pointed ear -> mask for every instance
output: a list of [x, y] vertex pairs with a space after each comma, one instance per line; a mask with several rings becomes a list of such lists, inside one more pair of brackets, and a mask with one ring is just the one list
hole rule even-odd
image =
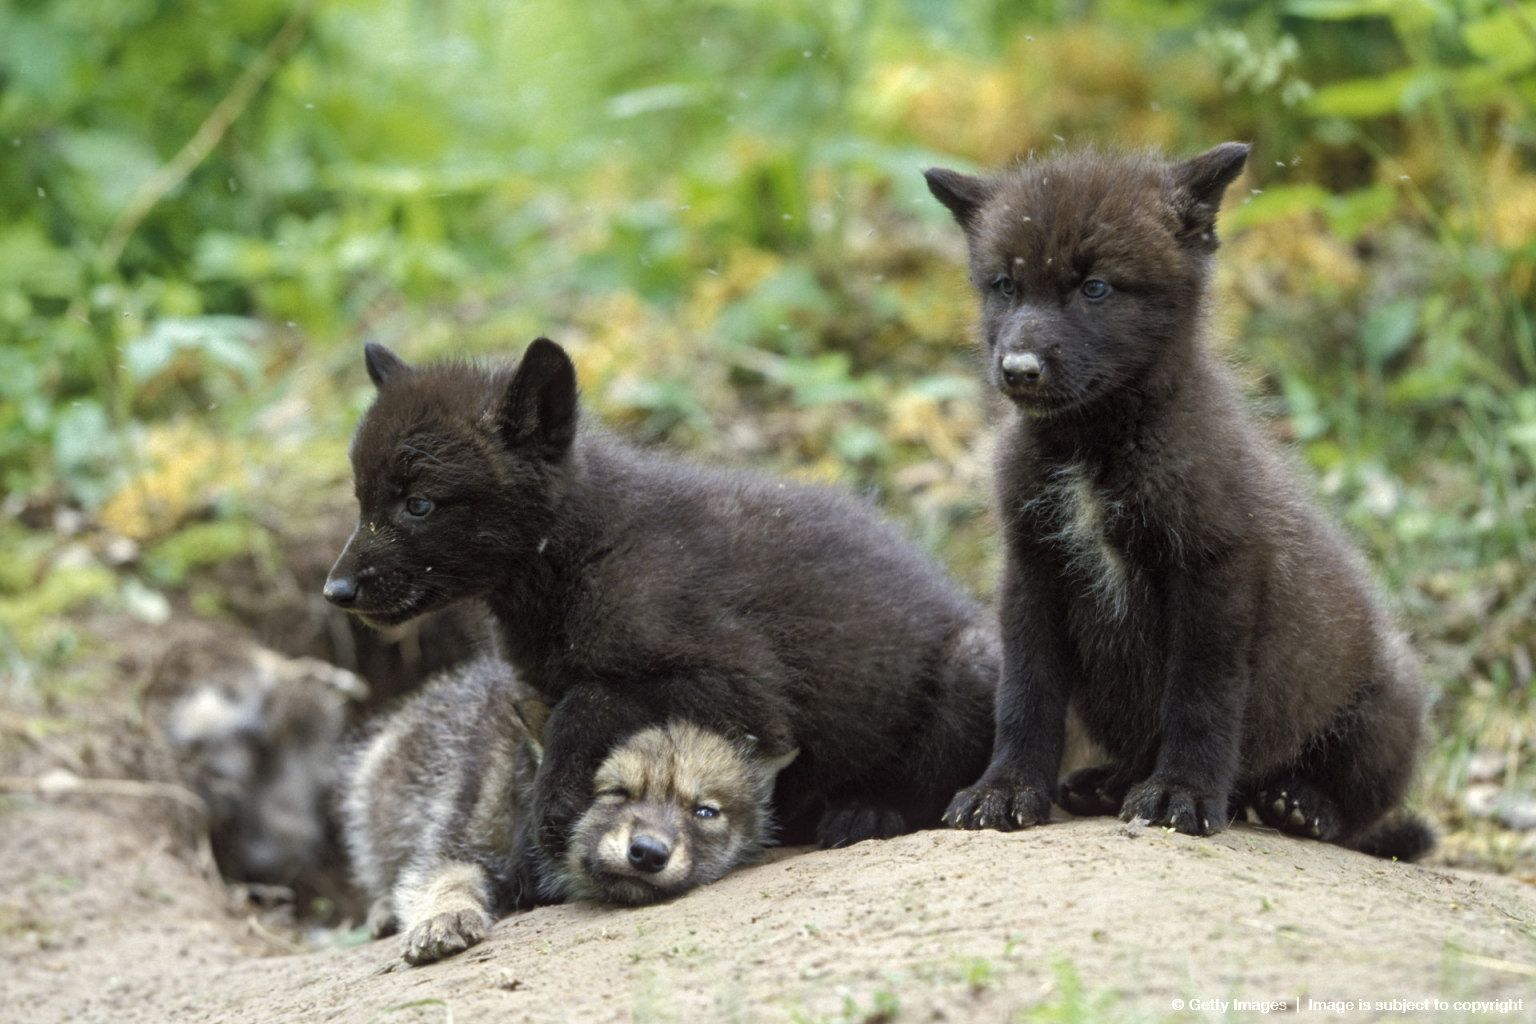
[[498, 419], [503, 440], [510, 445], [534, 445], [548, 458], [556, 458], [563, 454], [574, 438], [577, 418], [577, 385], [575, 369], [568, 355], [560, 346], [546, 338], [540, 338], [530, 344], [505, 393]]
[[799, 748], [794, 748], [783, 754], [771, 758], [766, 761], [766, 766], [775, 777], [792, 763], [798, 756], [800, 752]]
[[924, 176], [930, 191], [951, 213], [964, 230], [971, 230], [981, 206], [992, 197], [995, 189], [994, 183], [986, 179], [942, 168], [930, 168], [924, 171]]
[[369, 376], [376, 387], [383, 387], [387, 381], [411, 372], [411, 368], [387, 347], [377, 343], [370, 342], [365, 345], [365, 364]]
[[[798, 757], [801, 750], [797, 747], [790, 747], [786, 750], [783, 743], [776, 743], [752, 734], [747, 734], [744, 739], [751, 746], [753, 754], [769, 771], [768, 778], [772, 779]], [[785, 743], [789, 742], [785, 737]]]
[[1185, 220], [1181, 238], [1215, 249], [1214, 229], [1216, 216], [1226, 189], [1243, 170], [1251, 148], [1247, 143], [1227, 142], [1173, 167], [1171, 171], [1171, 185], [1174, 203]]
[[526, 698], [514, 701], [513, 708], [529, 743], [536, 763], [541, 762], [543, 755], [543, 735], [550, 712], [549, 705], [535, 698]]

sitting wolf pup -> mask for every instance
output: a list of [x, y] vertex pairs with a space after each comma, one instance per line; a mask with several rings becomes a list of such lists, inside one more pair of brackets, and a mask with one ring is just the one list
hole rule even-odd
[[[350, 756], [340, 815], [357, 882], [373, 902], [367, 923], [374, 938], [404, 931], [404, 958], [414, 965], [440, 960], [482, 940], [494, 919], [534, 901], [520, 851], [548, 708], [519, 685], [509, 665], [484, 657], [446, 673], [391, 715]], [[734, 741], [686, 722], [674, 721], [633, 734], [609, 753], [594, 778], [595, 798], [578, 820], [566, 859], [543, 883], [553, 896], [638, 905], [680, 895], [754, 859], [772, 837], [771, 798], [775, 776], [796, 754], [762, 757], [749, 737]]]
[[1069, 705], [1112, 760], [1068, 774], [1058, 799], [1073, 814], [1110, 814], [1202, 835], [1219, 830], [1248, 803], [1272, 827], [1389, 856], [1418, 857], [1434, 840], [1424, 824], [1397, 813], [1416, 763], [1424, 704], [1416, 661], [1380, 604], [1361, 559], [1312, 501], [1289, 462], [1246, 413], [1231, 375], [1205, 345], [1203, 327], [1218, 204], [1246, 161], [1248, 146], [1230, 142], [1184, 163], [1086, 152], [1030, 162], [991, 178], [930, 169], [927, 184], [965, 230], [992, 380], [1017, 408], [998, 446], [997, 491], [1007, 553], [1001, 599], [1005, 667], [998, 700], [996, 746], [989, 769], [946, 812], [953, 826], [1010, 829], [1048, 821]]
[[757, 736], [765, 757], [801, 752], [779, 780], [775, 802], [788, 837], [836, 846], [938, 825], [949, 798], [983, 769], [991, 745], [992, 703], [1000, 663], [995, 624], [923, 553], [868, 509], [837, 492], [759, 475], [701, 468], [637, 449], [579, 421], [574, 366], [558, 344], [539, 338], [514, 367], [448, 363], [412, 368], [382, 346], [368, 345], [366, 363], [379, 394], [358, 428], [351, 452], [361, 519], [325, 585], [327, 599], [376, 623], [397, 623], [463, 598], [485, 599], [504, 653], [526, 683], [553, 702], [536, 789], [539, 846], [550, 862], [561, 863], [575, 818], [591, 802], [593, 777], [616, 742], [646, 727], [681, 718], [728, 736]]

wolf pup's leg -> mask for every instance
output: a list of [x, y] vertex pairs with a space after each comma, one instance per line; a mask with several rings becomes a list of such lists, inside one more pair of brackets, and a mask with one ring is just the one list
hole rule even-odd
[[413, 965], [430, 963], [458, 953], [482, 940], [492, 925], [490, 886], [484, 869], [479, 865], [458, 861], [448, 861], [424, 868], [408, 870], [395, 891], [394, 901], [399, 909], [405, 932], [404, 958]]
[[1057, 597], [1029, 573], [1020, 571], [1017, 552], [1011, 552], [1005, 565], [1001, 591], [1003, 670], [997, 695], [994, 746], [990, 764], [979, 781], [955, 795], [943, 817], [944, 823], [956, 828], [1013, 830], [1048, 822], [1065, 745], [1068, 700], [1079, 669], [1065, 639], [1066, 625]]

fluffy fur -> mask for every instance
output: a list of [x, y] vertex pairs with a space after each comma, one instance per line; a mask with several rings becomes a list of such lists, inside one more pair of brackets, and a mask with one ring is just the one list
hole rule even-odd
[[337, 778], [336, 764], [353, 706], [367, 696], [367, 688], [354, 674], [312, 658], [287, 658], [267, 649], [246, 645], [216, 634], [174, 646], [158, 666], [146, 706], [176, 756], [180, 776], [205, 802], [212, 850], [221, 873], [228, 880], [291, 889], [300, 910], [320, 896], [334, 902], [342, 896], [337, 837], [328, 815]]
[[732, 740], [686, 722], [672, 722], [632, 734], [610, 751], [591, 784], [595, 796], [579, 817], [567, 855], [541, 881], [528, 874], [526, 828], [548, 707], [519, 683], [509, 665], [487, 656], [447, 672], [377, 725], [347, 758], [339, 816], [357, 884], [372, 901], [367, 923], [374, 938], [403, 932], [403, 956], [412, 965], [436, 961], [479, 942], [497, 917], [547, 898], [638, 904], [670, 898], [717, 879], [756, 857], [773, 832], [770, 803], [775, 775], [796, 755], [764, 756], [751, 738]]
[[637, 905], [675, 896], [718, 879], [739, 865], [757, 858], [774, 833], [771, 802], [776, 774], [796, 757], [795, 751], [775, 758], [763, 757], [751, 740], [732, 741], [686, 722], [672, 722], [633, 733], [606, 758], [595, 776], [593, 803], [575, 824], [559, 885], [567, 897]]
[[578, 427], [575, 370], [560, 346], [540, 338], [517, 365], [483, 368], [456, 362], [412, 368], [378, 345], [368, 348], [368, 368], [380, 392], [359, 427], [351, 452], [361, 520], [326, 584], [329, 599], [375, 622], [398, 623], [465, 597], [486, 600], [505, 654], [526, 682], [555, 701], [536, 796], [540, 847], [553, 863], [561, 862], [573, 823], [591, 799], [594, 773], [617, 741], [647, 726], [682, 718], [730, 737], [756, 736], [766, 757], [801, 751], [779, 780], [776, 801], [788, 837], [839, 845], [937, 824], [949, 796], [985, 766], [999, 660], [994, 623], [928, 557], [864, 506], [835, 491], [753, 474], [702, 468], [632, 447], [594, 427]]
[[520, 855], [539, 748], [532, 731], [538, 729], [542, 708], [501, 660], [488, 657], [468, 663], [436, 679], [399, 709], [377, 721], [371, 735], [354, 749], [344, 770], [345, 786], [339, 814], [355, 880], [372, 902], [367, 921], [374, 938], [402, 931], [405, 959], [414, 964], [435, 961], [481, 941], [495, 918], [536, 901], [536, 884]]
[[[1432, 840], [1423, 824], [1394, 816], [1414, 771], [1424, 706], [1416, 660], [1379, 601], [1361, 558], [1316, 506], [1288, 460], [1247, 414], [1231, 375], [1204, 343], [1203, 313], [1221, 195], [1245, 163], [1248, 147], [1231, 142], [1186, 162], [1086, 152], [1033, 161], [989, 179], [929, 170], [929, 187], [965, 230], [991, 380], [1015, 405], [998, 445], [997, 498], [1008, 552], [1001, 594], [1005, 658], [993, 761], [981, 780], [955, 798], [946, 818], [960, 827], [1020, 827], [1047, 821], [1053, 796], [1074, 813], [1111, 814], [1203, 835], [1220, 829], [1248, 803], [1266, 823], [1289, 832], [1406, 858], [1422, 854]], [[1069, 705], [1111, 759], [1057, 781]]]

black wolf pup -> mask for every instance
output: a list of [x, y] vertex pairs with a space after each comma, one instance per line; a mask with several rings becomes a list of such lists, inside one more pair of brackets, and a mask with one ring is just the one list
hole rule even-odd
[[546, 863], [561, 863], [575, 818], [591, 802], [594, 773], [619, 739], [677, 718], [730, 737], [753, 736], [768, 759], [799, 749], [798, 759], [779, 776], [775, 801], [787, 837], [835, 846], [936, 825], [949, 798], [983, 769], [991, 743], [992, 703], [1000, 661], [995, 624], [928, 557], [870, 510], [838, 492], [759, 475], [700, 468], [636, 449], [578, 420], [575, 368], [560, 346], [540, 338], [515, 366], [481, 367], [457, 362], [411, 368], [382, 346], [367, 347], [367, 366], [379, 392], [354, 437], [352, 456], [361, 519], [324, 588], [329, 600], [376, 623], [397, 623], [463, 598], [483, 598], [491, 610], [504, 653], [525, 682], [553, 702], [533, 806]]
[[[1232, 376], [1203, 343], [1205, 306], [1219, 201], [1246, 162], [1249, 146], [1230, 142], [1185, 162], [1084, 152], [1029, 162], [990, 178], [929, 169], [927, 184], [965, 230], [992, 381], [1015, 405], [998, 445], [997, 496], [1008, 551], [1001, 593], [1005, 669], [998, 702], [996, 747], [988, 771], [950, 804], [945, 820], [960, 827], [1011, 829], [1048, 821], [1053, 795], [1073, 814], [1112, 814], [1201, 836], [1218, 830], [1249, 804], [1269, 826], [1404, 859], [1420, 855], [1433, 843], [1427, 827], [1396, 813], [1415, 768], [1424, 706], [1416, 660], [1378, 601], [1361, 558], [1316, 506], [1287, 459], [1248, 416]], [[1069, 705], [1112, 760], [1056, 781]]]

